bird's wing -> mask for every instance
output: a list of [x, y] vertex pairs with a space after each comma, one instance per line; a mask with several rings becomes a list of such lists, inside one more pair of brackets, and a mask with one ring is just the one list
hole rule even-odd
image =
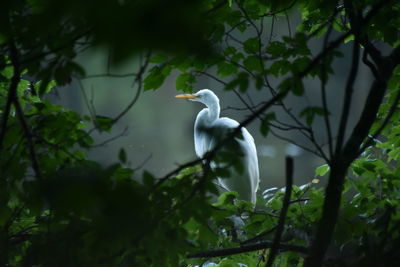
[[[257, 153], [255, 143], [253, 138], [246, 128], [242, 127], [241, 132], [243, 137], [236, 137], [223, 148], [223, 150], [227, 151], [240, 159], [240, 163], [244, 169], [242, 174], [236, 172], [230, 175], [235, 176], [240, 180], [226, 179], [220, 179], [221, 184], [226, 188], [230, 190], [240, 192], [243, 188], [242, 195], [248, 186], [252, 193], [251, 196], [251, 201], [255, 204], [255, 193], [258, 189], [259, 183], [259, 170]], [[217, 144], [223, 140], [239, 126], [238, 122], [229, 118], [223, 117], [219, 119], [212, 125], [213, 129], [213, 134], [209, 147], [210, 150], [214, 148]]]
[[[229, 191], [234, 191], [238, 192], [241, 198], [255, 203], [256, 199], [256, 192], [258, 188], [259, 180], [259, 174], [257, 153], [253, 138], [245, 128], [241, 129], [242, 137], [236, 137], [231, 140], [224, 141], [240, 124], [236, 121], [222, 116], [207, 127], [201, 127], [195, 128], [195, 142], [196, 154], [202, 158], [206, 152], [213, 150], [220, 142], [226, 142], [219, 152], [225, 152], [224, 156], [229, 160], [225, 162], [212, 161], [210, 165], [214, 170], [218, 167], [223, 168], [228, 168], [231, 177], [220, 177], [219, 182], [221, 186]], [[239, 164], [243, 170], [241, 173], [237, 168]], [[217, 156], [223, 154], [217, 154]]]
[[234, 130], [236, 128], [240, 125], [239, 124], [238, 122], [232, 119], [224, 117], [217, 119], [211, 126], [209, 135], [210, 134], [211, 136], [208, 149], [211, 150], [220, 142], [224, 141]]
[[245, 157], [247, 160], [249, 176], [252, 177], [250, 180], [252, 184], [252, 188], [253, 192], [257, 192], [259, 185], [259, 172], [258, 159], [257, 152], [254, 140], [250, 133], [248, 132], [246, 128], [242, 128], [243, 140], [239, 140], [242, 144], [242, 145], [246, 144], [245, 154], [247, 155]]

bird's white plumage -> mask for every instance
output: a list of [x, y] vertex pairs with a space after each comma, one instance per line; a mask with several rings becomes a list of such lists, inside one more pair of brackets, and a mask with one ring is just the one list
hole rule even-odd
[[[218, 163], [213, 160], [210, 164], [212, 168], [224, 167], [228, 167], [230, 173], [229, 177], [222, 178], [218, 178], [220, 185], [227, 190], [231, 191], [235, 191], [239, 193], [239, 198], [256, 203], [256, 193], [259, 183], [259, 173], [257, 152], [254, 140], [250, 133], [243, 127], [241, 131], [243, 138], [235, 138], [228, 144], [224, 146], [221, 150], [230, 153], [236, 157], [242, 167], [243, 171], [239, 171], [235, 168], [225, 165], [228, 163]], [[229, 118], [223, 117], [219, 117], [220, 112], [219, 99], [210, 89], [204, 89], [199, 91], [191, 97], [182, 97], [205, 104], [207, 107], [200, 111], [196, 118], [194, 129], [194, 134], [195, 150], [198, 157], [203, 157], [208, 152], [212, 150], [216, 145], [227, 137], [233, 130], [239, 126], [238, 122]]]

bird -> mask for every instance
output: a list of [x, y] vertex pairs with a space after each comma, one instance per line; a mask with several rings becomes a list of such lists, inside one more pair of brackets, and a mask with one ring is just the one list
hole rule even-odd
[[[256, 195], [259, 185], [259, 170], [257, 152], [254, 139], [247, 129], [242, 126], [240, 130], [241, 135], [235, 136], [228, 140], [230, 134], [231, 134], [241, 125], [236, 121], [226, 117], [220, 117], [220, 108], [219, 99], [214, 92], [209, 89], [203, 89], [193, 94], [182, 94], [174, 96], [180, 99], [186, 99], [204, 104], [206, 107], [199, 112], [194, 123], [194, 142], [196, 155], [200, 158], [204, 157], [206, 153], [211, 151], [223, 141], [223, 146], [217, 150], [216, 156], [210, 161], [210, 167], [214, 170], [219, 169], [228, 169], [230, 175], [224, 175], [217, 178], [218, 184], [227, 191], [234, 191], [239, 194], [238, 198], [256, 204]], [[218, 156], [226, 156], [223, 160], [218, 160]]]

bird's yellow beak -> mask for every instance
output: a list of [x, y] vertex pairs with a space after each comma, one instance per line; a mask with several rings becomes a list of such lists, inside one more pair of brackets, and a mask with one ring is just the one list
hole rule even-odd
[[193, 99], [199, 97], [195, 94], [182, 94], [180, 95], [176, 95], [175, 98], [186, 99]]

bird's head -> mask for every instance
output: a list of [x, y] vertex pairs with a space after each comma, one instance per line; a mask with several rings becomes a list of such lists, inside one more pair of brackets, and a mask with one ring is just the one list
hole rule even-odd
[[183, 94], [175, 96], [177, 98], [184, 99], [188, 99], [188, 100], [200, 102], [208, 106], [211, 104], [218, 103], [219, 103], [219, 100], [217, 96], [211, 90], [207, 89], [203, 89], [193, 94]]

